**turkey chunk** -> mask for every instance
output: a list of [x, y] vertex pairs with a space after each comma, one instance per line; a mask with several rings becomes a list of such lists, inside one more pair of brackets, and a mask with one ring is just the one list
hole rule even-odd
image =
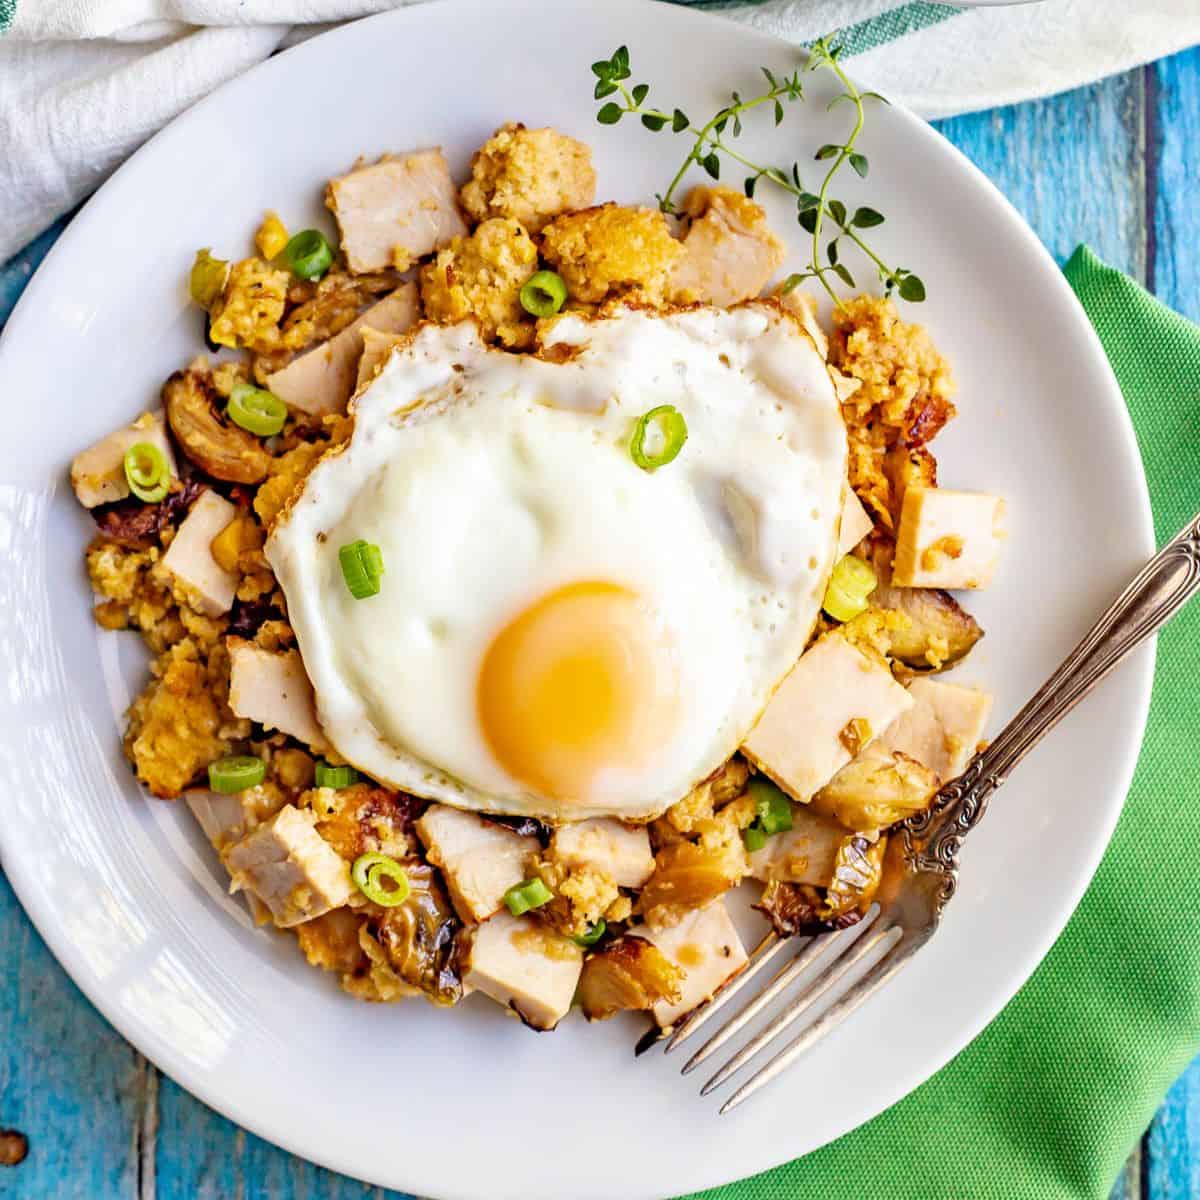
[[298, 652], [294, 650], [278, 652], [268, 651], [240, 638], [232, 637], [228, 639], [231, 664], [229, 703], [235, 714], [294, 737], [316, 750], [324, 749], [326, 742], [317, 720], [314, 693]]
[[768, 280], [783, 262], [786, 251], [783, 244], [768, 227], [765, 213], [760, 205], [740, 193], [726, 187], [700, 187], [693, 188], [684, 206], [684, 215], [691, 220], [683, 241], [684, 254], [675, 265], [671, 278], [672, 298], [677, 302], [701, 302], [725, 306], [759, 295]]
[[239, 580], [238, 575], [224, 569], [214, 558], [211, 547], [214, 540], [238, 515], [236, 506], [209, 489], [196, 500], [178, 530], [162, 560], [162, 565], [171, 575], [191, 607], [208, 616], [215, 617], [230, 612]]
[[825, 887], [831, 879], [839, 847], [847, 835], [847, 830], [836, 820], [812, 811], [808, 806], [792, 804], [792, 828], [769, 837], [763, 846], [749, 855], [751, 877], [766, 881], [776, 880]]
[[503, 911], [473, 930], [463, 979], [464, 985], [478, 989], [498, 1003], [514, 1010], [529, 1025], [540, 1030], [551, 1030], [569, 1010], [582, 969], [583, 951], [570, 939], [549, 929], [530, 918], [516, 918]]
[[586, 868], [604, 873], [620, 887], [640, 888], [654, 871], [655, 863], [646, 826], [628, 826], [614, 818], [597, 818], [561, 825], [556, 828], [550, 844], [551, 857], [568, 868]]
[[749, 958], [722, 900], [717, 899], [702, 909], [689, 912], [678, 924], [658, 930], [638, 926], [636, 933], [655, 945], [669, 961], [684, 972], [679, 999], [673, 1003], [664, 999], [653, 1006], [653, 1017], [660, 1027], [670, 1026], [713, 995], [726, 981], [743, 969]]
[[142, 413], [131, 425], [110, 434], [76, 456], [71, 465], [70, 480], [80, 504], [89, 508], [119, 500], [131, 495], [124, 469], [124, 455], [131, 446], [144, 442], [152, 444], [163, 453], [173, 478], [178, 476], [172, 449], [166, 435], [163, 412], [159, 411]]
[[861, 749], [913, 705], [913, 698], [893, 677], [885, 663], [869, 657], [836, 632], [824, 636], [808, 649], [777, 689], [742, 748], [748, 758], [794, 798], [804, 803]]
[[279, 788], [271, 784], [261, 784], [235, 793], [220, 793], [199, 789], [188, 790], [184, 795], [187, 805], [207, 838], [217, 851], [222, 854], [231, 846], [240, 841], [265, 821], [274, 816], [284, 805], [284, 796]]
[[267, 388], [292, 408], [314, 416], [344, 412], [351, 394], [355, 388], [359, 358], [364, 350], [364, 329], [368, 327], [387, 335], [401, 334], [418, 319], [417, 287], [410, 281], [361, 314], [354, 322], [328, 341], [303, 354], [266, 378]]
[[888, 749], [902, 753], [929, 768], [944, 783], [959, 777], [978, 747], [991, 712], [993, 697], [983, 690], [916, 677], [909, 685], [909, 692], [914, 701], [913, 706], [885, 731], [880, 740]]
[[288, 805], [248, 836], [231, 847], [224, 856], [232, 878], [231, 891], [249, 890], [269, 910], [277, 926], [285, 928], [310, 920], [347, 903], [354, 891], [348, 866], [315, 831], [316, 815]]
[[1003, 538], [1004, 500], [993, 495], [911, 485], [905, 489], [897, 535], [892, 574], [893, 585], [897, 587], [924, 587], [950, 589], [987, 587], [992, 580]]
[[405, 335], [380, 332], [365, 325], [361, 331], [363, 350], [358, 362], [355, 390], [360, 390], [375, 378], [395, 347], [405, 341]]
[[845, 492], [841, 519], [838, 550], [839, 555], [849, 554], [873, 529], [873, 523], [854, 491], [847, 485]]
[[541, 845], [535, 837], [519, 835], [501, 825], [490, 823], [475, 815], [445, 805], [435, 804], [416, 822], [416, 830], [426, 848], [429, 861], [442, 869], [455, 909], [462, 920], [469, 923], [485, 921], [500, 909], [505, 893], [528, 877], [527, 864]]
[[457, 206], [455, 190], [444, 155], [439, 147], [398, 156], [385, 156], [376, 163], [358, 166], [347, 174], [329, 181], [325, 202], [335, 216], [341, 235], [341, 246], [351, 271], [358, 273], [380, 270], [393, 265], [401, 270], [467, 230]]

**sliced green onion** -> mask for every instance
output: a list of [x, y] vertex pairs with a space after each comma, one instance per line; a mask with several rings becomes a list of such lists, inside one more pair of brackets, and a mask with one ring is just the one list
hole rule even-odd
[[407, 900], [411, 891], [410, 883], [402, 865], [394, 859], [381, 853], [367, 853], [356, 859], [351, 869], [352, 879], [364, 895], [382, 907], [397, 907]]
[[746, 850], [752, 853], [765, 845], [769, 836], [757, 820], [743, 831], [743, 839]]
[[358, 781], [358, 773], [354, 768], [347, 765], [334, 766], [322, 760], [317, 762], [315, 769], [315, 785], [319, 788], [341, 789], [350, 787]]
[[603, 936], [607, 928], [605, 919], [600, 919], [591, 925], [585, 933], [572, 937], [576, 944], [584, 948], [593, 947]]
[[266, 764], [259, 758], [251, 756], [234, 756], [221, 759], [209, 765], [208, 770], [209, 785], [212, 791], [224, 794], [239, 792], [262, 783], [266, 776]]
[[771, 836], [791, 829], [793, 825], [791, 802], [785, 793], [770, 780], [762, 776], [756, 776], [748, 784], [747, 791], [754, 800], [757, 817], [756, 821], [767, 835]]
[[158, 446], [148, 442], [141, 442], [130, 446], [125, 453], [123, 463], [125, 478], [132, 493], [139, 499], [148, 503], [160, 502], [167, 494], [170, 481], [170, 470], [165, 456]]
[[822, 605], [825, 612], [836, 621], [845, 622], [859, 615], [867, 609], [869, 596], [876, 588], [878, 581], [876, 573], [870, 565], [854, 555], [846, 555], [836, 564], [830, 578]]
[[553, 898], [553, 894], [541, 879], [534, 877], [514, 886], [505, 893], [503, 900], [512, 915], [519, 916], [531, 910], [543, 906]]
[[[639, 418], [630, 445], [630, 452], [635, 464], [644, 470], [652, 471], [672, 461], [680, 452], [689, 435], [684, 417], [673, 405], [662, 405], [652, 409]], [[648, 433], [653, 425], [661, 439], [660, 449], [647, 453], [645, 445]]]
[[382, 554], [378, 546], [360, 539], [339, 548], [339, 560], [345, 582], [354, 598], [362, 599], [378, 594], [380, 590], [380, 578], [383, 572]]
[[210, 249], [206, 248], [197, 252], [189, 277], [189, 294], [194, 303], [207, 310], [210, 309], [217, 298], [224, 290], [230, 267], [229, 261], [213, 258]]
[[319, 230], [309, 229], [295, 234], [288, 242], [283, 253], [284, 259], [292, 273], [298, 278], [308, 280], [319, 279], [327, 272], [333, 261], [333, 251], [327, 239]]
[[524, 310], [536, 317], [548, 317], [560, 311], [568, 296], [566, 284], [558, 274], [547, 269], [535, 273], [521, 288], [519, 297]]
[[285, 403], [268, 391], [257, 388], [247, 383], [237, 383], [232, 388], [227, 407], [228, 416], [238, 426], [258, 436], [266, 437], [278, 434], [286, 424], [287, 408]]

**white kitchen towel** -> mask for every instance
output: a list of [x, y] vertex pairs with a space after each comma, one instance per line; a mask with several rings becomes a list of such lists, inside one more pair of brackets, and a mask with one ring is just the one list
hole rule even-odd
[[[219, 84], [318, 28], [416, 0], [0, 0], [0, 263], [89, 193], [149, 135]], [[1041, 96], [1082, 84], [1200, 42], [1200, 0], [1049, 0], [1017, 7], [959, 9], [933, 3], [879, 0], [694, 0], [700, 6], [800, 44], [837, 29], [858, 77], [926, 116], [940, 116]]]

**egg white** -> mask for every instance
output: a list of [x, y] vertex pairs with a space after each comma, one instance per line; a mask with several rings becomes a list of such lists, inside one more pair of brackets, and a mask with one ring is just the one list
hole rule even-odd
[[[341, 755], [371, 776], [398, 788], [467, 808], [569, 819], [605, 814], [640, 820], [658, 814], [730, 757], [811, 635], [835, 553], [846, 460], [845, 431], [825, 362], [797, 321], [772, 303], [754, 302], [729, 311], [703, 308], [663, 315], [628, 309], [603, 318], [563, 315], [543, 333], [541, 356], [516, 356], [484, 346], [473, 323], [421, 327], [355, 401], [355, 432], [340, 452], [321, 460], [270, 537], [265, 551], [281, 584], [326, 735]], [[598, 580], [624, 585], [652, 603], [676, 644], [683, 705], [675, 733], [646, 768], [607, 771], [589, 795], [563, 800], [537, 794], [508, 775], [492, 755], [476, 718], [479, 666], [492, 639], [519, 612], [561, 585]], [[689, 439], [675, 462], [649, 473], [633, 464], [628, 445], [638, 416], [662, 403], [676, 406], [687, 421]], [[343, 583], [337, 548], [360, 537], [380, 545], [386, 570], [379, 595], [357, 602]]]

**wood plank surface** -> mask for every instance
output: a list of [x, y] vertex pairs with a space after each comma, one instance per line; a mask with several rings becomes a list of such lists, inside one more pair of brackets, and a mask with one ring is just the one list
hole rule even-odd
[[[0, 875], [0, 1124], [29, 1134], [30, 1154], [19, 1167], [0, 1168], [0, 1193], [15, 1200], [152, 1200], [290, 1200], [302, 1197], [357, 1200], [398, 1196], [358, 1184], [293, 1158], [240, 1130], [158, 1075], [95, 1013], [48, 954]], [[1150, 284], [1167, 302], [1200, 320], [1200, 50], [1055, 99], [943, 121], [938, 127], [989, 175], [1020, 210], [1060, 263], [1084, 239], [1109, 261]], [[1114, 1200], [1174, 1200], [1200, 1196], [1200, 1070], [1197, 1063], [1176, 1086], [1113, 1192]], [[12, 263], [0, 267], [0, 323], [59, 230], [57, 226]]]
[[0, 1129], [16, 1131], [28, 1138], [28, 1155], [17, 1167], [0, 1167], [0, 1196], [20, 1200], [105, 1200], [138, 1196], [146, 1098], [153, 1071], [133, 1048], [115, 1033], [76, 989], [21, 911], [4, 876], [0, 872]]

